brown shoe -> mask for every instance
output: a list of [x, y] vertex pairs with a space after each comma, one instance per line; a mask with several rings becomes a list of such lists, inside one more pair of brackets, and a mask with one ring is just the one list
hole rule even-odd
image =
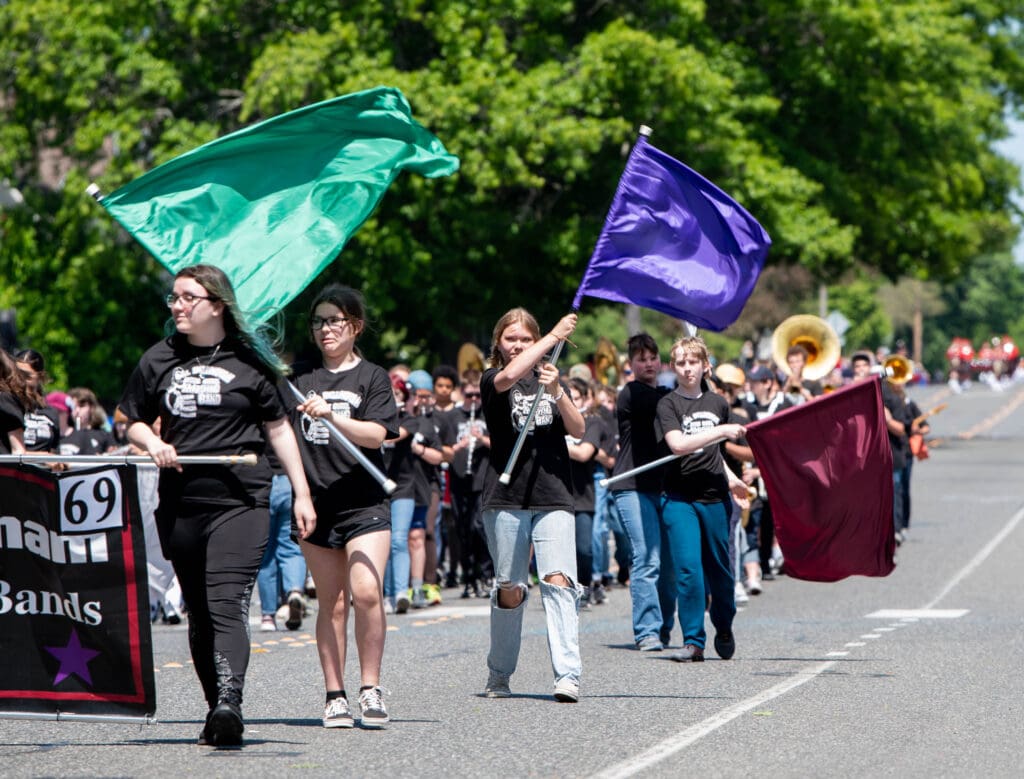
[[677, 662], [704, 662], [704, 652], [702, 648], [691, 644], [685, 644], [679, 652], [671, 656], [671, 659]]

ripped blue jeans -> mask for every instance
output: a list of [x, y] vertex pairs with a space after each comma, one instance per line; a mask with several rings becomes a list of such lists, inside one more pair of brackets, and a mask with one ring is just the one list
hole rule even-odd
[[[555, 682], [567, 678], [579, 683], [582, 667], [579, 647], [578, 620], [579, 584], [576, 580], [575, 518], [572, 512], [562, 510], [539, 512], [525, 510], [491, 509], [483, 513], [488, 546], [495, 567], [496, 587], [491, 596], [490, 645], [487, 668], [508, 677], [515, 671], [520, 649], [523, 617], [528, 600], [527, 591], [531, 544], [535, 554], [541, 597], [546, 616], [548, 645]], [[500, 608], [496, 595], [503, 585], [522, 587], [524, 599], [516, 608]], [[571, 584], [567, 587], [547, 583], [545, 577], [561, 573]]]

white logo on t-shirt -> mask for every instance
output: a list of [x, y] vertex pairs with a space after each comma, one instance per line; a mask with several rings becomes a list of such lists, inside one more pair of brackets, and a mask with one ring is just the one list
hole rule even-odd
[[[511, 419], [513, 426], [517, 431], [521, 431], [537, 394], [525, 395], [517, 389], [513, 388], [511, 394]], [[552, 424], [554, 416], [553, 412], [554, 398], [550, 394], [545, 392], [528, 432], [533, 432], [537, 426], [548, 426]]]
[[196, 418], [198, 406], [220, 406], [222, 401], [222, 387], [231, 383], [236, 375], [220, 367], [203, 365], [194, 365], [175, 368], [172, 375], [172, 382], [165, 395], [165, 404], [172, 415], [189, 419]]
[[[343, 418], [351, 418], [353, 409], [359, 409], [363, 397], [357, 393], [346, 390], [330, 390], [322, 393], [322, 397], [330, 404], [332, 412]], [[330, 438], [329, 430], [323, 421], [303, 414], [301, 421], [302, 433], [305, 440], [315, 445], [328, 445]], [[310, 390], [306, 395], [307, 400], [318, 394]]]

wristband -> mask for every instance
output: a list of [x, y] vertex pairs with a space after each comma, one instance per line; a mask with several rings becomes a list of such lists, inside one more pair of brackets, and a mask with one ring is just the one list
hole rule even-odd
[[560, 386], [559, 392], [557, 396], [554, 397], [555, 402], [559, 401], [565, 394], [564, 390], [565, 389]]

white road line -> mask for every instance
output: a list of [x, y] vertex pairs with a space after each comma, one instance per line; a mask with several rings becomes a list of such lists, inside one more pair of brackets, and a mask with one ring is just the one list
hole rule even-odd
[[837, 661], [824, 661], [795, 674], [788, 679], [756, 695], [726, 708], [706, 719], [660, 742], [647, 750], [620, 763], [613, 765], [594, 775], [594, 779], [619, 779], [636, 775], [688, 746], [747, 712], [792, 690], [814, 679], [834, 666]]
[[[609, 767], [595, 775], [595, 779], [617, 779], [634, 776], [657, 764], [749, 711], [790, 691], [816, 678], [836, 664], [837, 660], [829, 660], [809, 667], [786, 680], [756, 695], [739, 702], [665, 739], [637, 755]], [[987, 558], [1024, 518], [1024, 508], [1021, 508], [992, 540], [970, 561], [924, 609], [932, 609]], [[866, 646], [865, 642], [848, 642], [844, 647], [855, 647]], [[901, 621], [905, 623], [918, 621], [918, 617], [903, 617]], [[862, 637], [881, 638], [876, 634], [867, 634]], [[838, 655], [830, 652], [829, 656]]]
[[965, 578], [978, 568], [991, 553], [996, 549], [1024, 518], [1024, 508], [1021, 508], [989, 543], [978, 552], [975, 556], [947, 585], [937, 596], [923, 608], [928, 609], [934, 608], [940, 602]]
[[827, 653], [826, 657], [839, 657], [848, 656], [850, 653], [847, 651], [832, 651]]

